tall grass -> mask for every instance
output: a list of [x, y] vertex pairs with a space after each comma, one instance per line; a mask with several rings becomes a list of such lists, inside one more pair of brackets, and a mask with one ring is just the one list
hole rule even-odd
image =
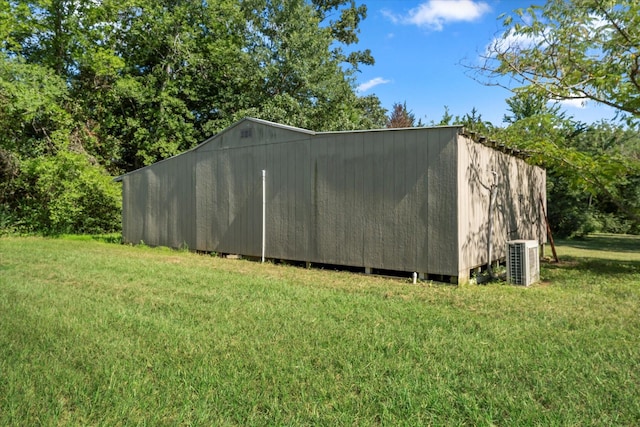
[[635, 237], [616, 247], [614, 236], [600, 236], [580, 243], [560, 242], [561, 265], [543, 265], [541, 284], [526, 288], [499, 285], [454, 287], [426, 282], [419, 285], [362, 275], [230, 260], [167, 250], [109, 244], [106, 239], [0, 238], [0, 425], [428, 425], [639, 425], [640, 415], [640, 240]]

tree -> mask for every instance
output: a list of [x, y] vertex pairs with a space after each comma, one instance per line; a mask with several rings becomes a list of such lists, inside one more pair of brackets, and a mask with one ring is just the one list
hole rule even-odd
[[[247, 115], [320, 131], [383, 127], [386, 113], [376, 96], [357, 97], [354, 76], [360, 66], [374, 63], [369, 50], [346, 53], [358, 40], [358, 25], [366, 15], [366, 7], [353, 0], [184, 0], [14, 0], [0, 2], [0, 141], [0, 222], [20, 223], [29, 230], [67, 231], [91, 229], [81, 218], [101, 212], [105, 220], [94, 224], [112, 224], [113, 198], [102, 177], [105, 171], [114, 176], [180, 153]], [[82, 200], [95, 200], [82, 195], [101, 195], [105, 210], [82, 204]], [[91, 184], [99, 181], [103, 192]], [[92, 167], [97, 174], [84, 173]], [[48, 184], [60, 179], [57, 187]], [[65, 167], [74, 172], [62, 173]]]
[[445, 105], [443, 115], [439, 122], [437, 124], [433, 122], [431, 122], [435, 125], [442, 126], [447, 126], [451, 125], [454, 119], [453, 115], [450, 112], [449, 107]]
[[[359, 24], [367, 15], [367, 8], [365, 4], [357, 6], [355, 0], [311, 0], [320, 23], [328, 21], [332, 37], [338, 44], [332, 48], [333, 57], [340, 62], [347, 62], [354, 70], [358, 70], [360, 65], [373, 65], [375, 61], [369, 48], [359, 52], [355, 50], [345, 55], [342, 45], [348, 46], [358, 42]], [[333, 19], [329, 16], [339, 11], [340, 19]]]
[[640, 163], [632, 157], [625, 156], [614, 150], [594, 151], [585, 150], [585, 141], [596, 137], [592, 127], [578, 123], [560, 114], [558, 109], [547, 105], [547, 101], [571, 100], [592, 101], [607, 105], [617, 110], [629, 125], [640, 125], [640, 61], [638, 49], [640, 42], [640, 4], [633, 0], [550, 0], [545, 5], [516, 10], [504, 18], [505, 33], [488, 48], [484, 65], [476, 69], [488, 84], [503, 85], [504, 77], [516, 82], [515, 93], [519, 98], [511, 98], [513, 115], [504, 117], [509, 126], [505, 131], [505, 139], [531, 152], [531, 161], [546, 166], [557, 185], [556, 194], [586, 194], [590, 204], [594, 200], [612, 205], [637, 227], [640, 223], [640, 212], [637, 201], [629, 190], [637, 180], [640, 173]]
[[0, 126], [3, 130], [0, 134], [0, 229], [55, 234], [65, 232], [94, 232], [113, 231], [118, 228], [121, 202], [118, 186], [83, 148], [82, 135], [77, 134], [72, 115], [67, 110], [69, 102], [66, 83], [49, 68], [33, 64], [28, 64], [19, 59], [0, 56], [0, 114]]
[[483, 135], [488, 136], [493, 135], [493, 125], [491, 122], [483, 120], [481, 115], [475, 107], [473, 107], [470, 113], [466, 113], [463, 117], [458, 117], [454, 120], [454, 124], [464, 126], [466, 129], [477, 132]]
[[[308, 2], [303, 0], [244, 0], [241, 7], [248, 23], [246, 34], [246, 49], [251, 59], [253, 75], [249, 106], [235, 115], [235, 119], [248, 115], [314, 130], [344, 130], [357, 128], [368, 122], [365, 111], [359, 108], [363, 103], [358, 101], [354, 91], [353, 70], [342, 66], [348, 59], [331, 46], [356, 42], [356, 26], [366, 9], [352, 11], [355, 2], [342, 0]], [[324, 26], [329, 11], [338, 8], [345, 3], [351, 4], [351, 8], [343, 10], [340, 20], [330, 21], [328, 26]], [[371, 105], [371, 99], [364, 104]]]
[[43, 156], [22, 161], [16, 187], [21, 197], [9, 200], [10, 211], [21, 231], [38, 232], [49, 234], [74, 233], [91, 233], [110, 232], [119, 229], [121, 222], [121, 192], [119, 186], [114, 184], [111, 177], [98, 167], [90, 163], [86, 156], [66, 150], [62, 150], [53, 156]]
[[[595, 188], [597, 192], [581, 193], [581, 197], [588, 197], [587, 203], [583, 204], [584, 211], [591, 215], [595, 231], [634, 233], [640, 232], [640, 137], [636, 131], [620, 126], [616, 126], [606, 122], [602, 122], [589, 125], [578, 125], [579, 130], [568, 137], [567, 142], [570, 146], [593, 159], [603, 171], [618, 171], [619, 174], [611, 184], [603, 189]], [[565, 196], [566, 187], [561, 185], [558, 199]], [[601, 177], [599, 182], [606, 182]]]
[[490, 84], [500, 84], [500, 77], [509, 76], [519, 84], [521, 89], [536, 93], [543, 99], [560, 100], [591, 100], [614, 108], [627, 117], [630, 123], [638, 123], [640, 119], [640, 34], [640, 3], [634, 0], [549, 0], [545, 5], [516, 10], [513, 14], [504, 17], [505, 33], [489, 47], [484, 64], [479, 71], [488, 78]]
[[464, 116], [454, 115], [450, 112], [449, 107], [445, 105], [443, 114], [439, 122], [431, 121], [431, 125], [436, 126], [463, 126], [468, 130], [473, 131], [488, 137], [493, 135], [494, 131], [494, 126], [491, 122], [483, 120], [481, 115], [475, 107], [473, 107], [470, 113], [466, 113]]
[[96, 138], [94, 146], [114, 172], [132, 170], [184, 151], [227, 124], [230, 116], [244, 106], [246, 88], [251, 71], [247, 53], [242, 51], [245, 22], [236, 2], [222, 0], [205, 4], [198, 2], [138, 1], [135, 6], [123, 0], [114, 0], [108, 9], [97, 6], [94, 20], [85, 24], [95, 29], [73, 80], [73, 96], [83, 102], [80, 119]]
[[54, 154], [69, 145], [69, 136], [73, 131], [73, 117], [66, 109], [69, 99], [65, 81], [54, 74], [50, 68], [34, 64], [28, 64], [20, 58], [8, 58], [0, 53], [0, 129], [0, 147], [11, 152], [18, 157], [32, 157]]
[[[637, 154], [632, 156], [614, 147], [622, 144], [625, 139], [601, 126], [594, 125], [590, 126], [553, 113], [553, 108], [545, 107], [531, 115], [521, 117], [506, 128], [497, 132], [496, 137], [529, 154], [529, 162], [543, 166], [548, 170], [550, 203], [558, 214], [554, 215], [550, 210], [550, 218], [562, 223], [563, 234], [572, 235], [581, 228], [586, 232], [593, 231], [592, 225], [584, 228], [581, 223], [586, 224], [591, 221], [592, 205], [594, 200], [607, 203], [632, 223], [632, 227], [640, 227], [640, 204], [634, 194], [629, 190], [640, 177], [640, 164], [637, 160]], [[611, 138], [610, 149], [586, 149], [595, 139], [603, 137], [608, 134]]]
[[362, 129], [380, 129], [385, 127], [387, 122], [387, 110], [381, 106], [380, 99], [374, 95], [368, 95], [366, 96], [357, 98], [355, 106], [358, 111], [362, 111], [362, 117], [357, 128]]
[[538, 94], [525, 92], [516, 92], [514, 95], [506, 100], [508, 107], [508, 111], [512, 114], [505, 114], [503, 118], [503, 122], [509, 124], [513, 124], [520, 120], [538, 115], [549, 114], [563, 118], [563, 113], [560, 112], [560, 107], [557, 103], [550, 107], [548, 99]]
[[51, 69], [68, 84], [69, 98], [76, 101], [67, 105], [76, 122], [75, 133], [82, 136], [83, 149], [114, 174], [135, 169], [181, 152], [246, 115], [317, 130], [350, 129], [375, 126], [378, 119], [368, 115], [381, 108], [374, 98], [360, 99], [355, 95], [353, 75], [360, 65], [374, 63], [368, 51], [343, 54], [343, 48], [357, 42], [358, 24], [366, 15], [366, 7], [351, 0], [219, 0], [215, 2], [130, 0], [21, 0], [3, 5], [0, 31], [6, 36], [2, 49], [10, 56], [24, 58], [25, 62]]
[[404, 128], [413, 127], [415, 124], [415, 116], [411, 111], [407, 109], [406, 101], [403, 103], [394, 103], [392, 111], [387, 121], [386, 128]]

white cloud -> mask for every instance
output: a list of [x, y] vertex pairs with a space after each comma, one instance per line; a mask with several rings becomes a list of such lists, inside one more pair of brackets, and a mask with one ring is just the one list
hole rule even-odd
[[[487, 46], [485, 53], [487, 57], [495, 56], [496, 53], [509, 51], [516, 52], [535, 48], [536, 46], [543, 49], [549, 45], [545, 38], [553, 37], [553, 33], [548, 29], [544, 29], [535, 35], [525, 34], [521, 33], [517, 34], [513, 26], [501, 35], [493, 39]], [[588, 32], [590, 37], [595, 37], [597, 32], [602, 32], [606, 35], [610, 30], [608, 21], [604, 18], [597, 15], [590, 15], [586, 23], [579, 24], [583, 31]], [[530, 26], [532, 23], [531, 17], [523, 16], [522, 21], [525, 26]]]
[[508, 31], [501, 36], [494, 38], [487, 46], [485, 52], [486, 57], [494, 57], [498, 52], [519, 51], [532, 48], [544, 40], [542, 36], [534, 36], [519, 34], [515, 34], [511, 31]]
[[415, 25], [428, 28], [435, 31], [441, 31], [445, 24], [456, 22], [471, 22], [478, 19], [483, 15], [491, 10], [490, 6], [484, 1], [470, 0], [429, 0], [410, 10], [406, 16], [397, 15], [387, 10], [382, 13], [394, 23], [401, 23]]
[[583, 109], [587, 108], [587, 99], [585, 98], [578, 98], [574, 99], [567, 99], [558, 101], [558, 103], [566, 107], [581, 109]]
[[359, 85], [356, 89], [357, 93], [361, 93], [365, 92], [374, 87], [382, 84], [386, 84], [392, 82], [389, 80], [385, 79], [381, 77], [377, 77], [370, 80]]
[[392, 23], [396, 24], [400, 23], [401, 18], [397, 15], [395, 14], [391, 11], [387, 9], [384, 9], [381, 11], [382, 15], [389, 19]]
[[589, 14], [589, 20], [582, 26], [592, 33], [599, 30], [611, 31], [611, 21], [605, 17], [594, 14]]

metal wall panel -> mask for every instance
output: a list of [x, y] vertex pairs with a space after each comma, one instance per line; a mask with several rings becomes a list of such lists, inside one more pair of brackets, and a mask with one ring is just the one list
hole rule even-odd
[[295, 201], [293, 223], [291, 227], [295, 236], [295, 243], [294, 252], [297, 256], [297, 260], [305, 261], [309, 260], [309, 240], [310, 232], [309, 230], [312, 210], [311, 193], [311, 183], [310, 140], [308, 137], [304, 142], [295, 144], [294, 155], [294, 165], [295, 170], [293, 179], [295, 183], [294, 193]]
[[123, 178], [124, 223], [123, 236], [126, 242], [135, 243], [144, 243], [153, 246], [162, 245], [174, 247], [186, 246], [191, 248], [195, 247], [195, 226], [194, 173], [190, 153], [186, 153], [170, 160], [157, 163], [142, 169]]
[[309, 140], [307, 136], [302, 139], [280, 144], [271, 144], [266, 147], [266, 161], [265, 165], [267, 202], [266, 209], [266, 256], [272, 258], [304, 261], [308, 259], [308, 225], [310, 218], [311, 207], [308, 175], [309, 151]]
[[313, 251], [314, 257], [310, 261], [322, 263], [348, 265], [349, 257], [341, 254], [348, 255], [348, 248], [343, 247], [344, 243], [345, 227], [344, 215], [348, 214], [344, 205], [345, 193], [347, 189], [345, 183], [345, 164], [342, 152], [344, 148], [344, 134], [337, 134], [331, 137], [314, 138], [312, 145], [312, 160], [314, 164], [314, 187], [311, 191], [315, 210], [315, 220], [313, 233], [315, 240], [311, 244], [315, 246]]
[[383, 141], [384, 137], [384, 132], [370, 132], [364, 134], [362, 163], [363, 181], [362, 213], [364, 230], [363, 235], [363, 267], [383, 266], [383, 232], [385, 228], [382, 216], [384, 210], [383, 185], [384, 181], [383, 166], [385, 162]]
[[195, 153], [196, 159], [196, 178], [195, 182], [196, 204], [196, 211], [195, 215], [196, 227], [196, 250], [205, 251], [214, 251], [218, 244], [220, 231], [223, 228], [221, 224], [222, 219], [216, 202], [217, 200], [216, 193], [219, 187], [216, 174], [217, 168], [217, 153], [213, 151], [198, 151]]
[[416, 271], [418, 264], [417, 262], [419, 257], [416, 231], [419, 223], [419, 200], [422, 195], [418, 191], [421, 178], [418, 167], [418, 160], [417, 156], [418, 148], [418, 132], [406, 132], [405, 139], [406, 137], [403, 163], [404, 179], [405, 186], [403, 190], [405, 196], [401, 202], [401, 212], [406, 218], [406, 222], [407, 226], [402, 229], [402, 240], [407, 243], [401, 248], [400, 255], [401, 253], [402, 270]]
[[382, 254], [382, 266], [377, 268], [395, 269], [396, 265], [394, 252], [402, 242], [398, 242], [395, 237], [395, 227], [401, 220], [396, 216], [395, 207], [396, 202], [395, 187], [395, 162], [396, 152], [399, 147], [394, 143], [394, 135], [400, 131], [394, 131], [384, 134], [382, 139], [383, 151], [383, 155], [382, 174], [383, 180], [381, 188], [382, 192], [382, 211], [378, 212], [379, 218], [383, 225], [382, 232], [381, 250]]
[[496, 200], [491, 217], [492, 221], [491, 241], [492, 245], [492, 261], [504, 258], [507, 240], [520, 239], [546, 242], [546, 233], [539, 198], [540, 193], [545, 198], [546, 188], [545, 171], [538, 167], [526, 164], [523, 160], [475, 142], [464, 136], [460, 136], [458, 158], [459, 170], [459, 249], [461, 256], [460, 275], [468, 275], [470, 269], [487, 264], [490, 186], [496, 184]]
[[[456, 231], [455, 213], [456, 201], [455, 146], [457, 128], [424, 129], [327, 134], [317, 136], [312, 143], [312, 159], [314, 166], [314, 187], [312, 191], [316, 214], [313, 235], [317, 238], [312, 261], [405, 271], [429, 271], [452, 275], [457, 272]], [[432, 240], [440, 246], [429, 246], [429, 233], [436, 235]], [[437, 177], [431, 187], [428, 180], [429, 174]], [[432, 207], [425, 201], [430, 198], [436, 202]]]
[[201, 150], [196, 151], [197, 160], [196, 169], [196, 203], [197, 207], [196, 218], [198, 234], [198, 249], [206, 251], [217, 251], [231, 253], [239, 253], [238, 249], [248, 250], [247, 255], [255, 253], [260, 248], [251, 247], [247, 249], [248, 233], [247, 229], [252, 223], [251, 217], [259, 207], [254, 205], [261, 202], [255, 201], [256, 191], [255, 186], [260, 185], [260, 175], [254, 171], [252, 176], [248, 175], [248, 171], [254, 169], [255, 150], [240, 149], [215, 151]]
[[[276, 129], [277, 136], [264, 130], [262, 125], [253, 123], [249, 137], [241, 137], [241, 132], [235, 132], [239, 140], [235, 146], [227, 134], [225, 144], [212, 151], [207, 145], [198, 149], [197, 183], [198, 231], [201, 250], [257, 256], [261, 256], [262, 236], [262, 170], [266, 170], [266, 232], [266, 257], [288, 259], [307, 259], [308, 227], [305, 223], [310, 215], [310, 199], [308, 170], [309, 156], [309, 136], [295, 132], [294, 136], [288, 129]], [[276, 142], [278, 138], [287, 140], [287, 143]], [[264, 136], [266, 143], [260, 140]]]
[[138, 173], [129, 175], [123, 179], [123, 212], [122, 216], [123, 226], [123, 239], [125, 243], [138, 244], [144, 239], [144, 230], [143, 225], [144, 207], [141, 201], [146, 201], [146, 194], [147, 188], [144, 182], [142, 173]]
[[416, 160], [416, 182], [414, 191], [416, 200], [414, 210], [417, 216], [414, 229], [416, 249], [415, 254], [415, 271], [423, 273], [428, 273], [429, 239], [429, 203], [433, 198], [429, 193], [429, 179], [428, 160], [430, 139], [429, 136], [432, 133], [415, 133], [416, 143], [414, 155]]
[[457, 128], [435, 128], [427, 137], [427, 174], [428, 188], [427, 219], [428, 223], [427, 230], [428, 248], [425, 272], [446, 275], [457, 275], [458, 268], [457, 235], [457, 136]]
[[163, 178], [166, 184], [165, 187], [172, 204], [172, 214], [167, 215], [167, 228], [170, 234], [169, 239], [174, 245], [183, 246], [190, 249], [194, 249], [196, 245], [196, 210], [195, 187], [195, 154], [191, 152], [186, 155], [181, 157], [179, 162], [171, 162], [175, 167], [174, 169], [168, 168], [167, 174]]

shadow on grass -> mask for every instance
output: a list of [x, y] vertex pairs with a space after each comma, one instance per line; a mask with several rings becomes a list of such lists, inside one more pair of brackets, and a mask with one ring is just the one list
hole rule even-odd
[[94, 240], [106, 243], [121, 244], [123, 241], [122, 234], [120, 233], [113, 233], [109, 234], [103, 234], [91, 235], [91, 239]]
[[72, 241], [97, 241], [107, 243], [121, 244], [123, 240], [121, 233], [116, 232], [116, 233], [90, 234], [62, 234], [48, 237], [62, 239]]
[[563, 270], [587, 271], [595, 275], [609, 276], [628, 275], [638, 275], [638, 282], [640, 285], [640, 261], [626, 260], [616, 260], [599, 258], [583, 257], [565, 257], [558, 263], [544, 263], [545, 268], [552, 270], [558, 269]]
[[621, 235], [599, 234], [568, 240], [559, 240], [556, 244], [586, 250], [595, 250], [617, 252], [636, 253], [636, 252], [640, 253], [640, 236], [632, 235]]

